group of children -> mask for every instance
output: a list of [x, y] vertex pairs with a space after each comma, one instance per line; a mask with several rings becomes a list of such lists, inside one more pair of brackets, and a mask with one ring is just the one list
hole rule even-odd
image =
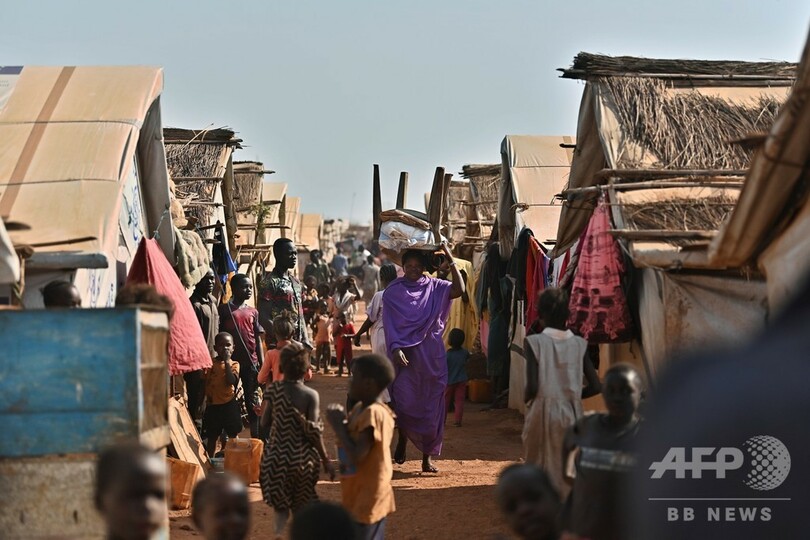
[[[318, 393], [302, 383], [309, 363], [308, 352], [300, 343], [292, 342], [281, 348], [280, 361], [283, 380], [272, 382], [267, 388], [265, 409], [260, 423], [270, 432], [261, 464], [261, 485], [263, 498], [275, 511], [275, 537], [280, 539], [291, 514], [297, 516], [291, 530], [292, 539], [313, 540], [321, 538], [380, 539], [384, 537], [385, 519], [396, 508], [391, 483], [392, 469], [390, 448], [394, 429], [394, 415], [378, 398], [394, 377], [392, 365], [386, 358], [372, 354], [356, 358], [348, 396], [357, 403], [348, 413], [340, 404], [329, 405], [326, 417], [339, 441], [338, 457], [340, 465], [343, 510], [328, 506], [314, 510], [308, 507], [318, 500], [315, 492], [320, 466], [334, 480], [335, 473], [323, 442]], [[96, 505], [107, 521], [110, 538], [150, 538], [161, 527], [166, 516], [166, 468], [162, 457], [138, 445], [114, 447], [100, 455], [97, 474]], [[241, 481], [225, 473], [212, 475], [198, 484], [193, 495], [193, 519], [205, 538], [246, 538], [249, 528], [247, 492]], [[222, 379], [231, 381], [237, 369], [229, 359], [232, 342], [223, 336], [217, 343]], [[321, 512], [331, 515], [336, 527], [311, 522], [326, 518]], [[300, 517], [310, 511], [310, 518]]]

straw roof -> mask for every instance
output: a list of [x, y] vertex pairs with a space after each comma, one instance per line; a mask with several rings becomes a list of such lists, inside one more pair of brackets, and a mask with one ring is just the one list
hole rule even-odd
[[[259, 223], [268, 223], [266, 214], [268, 210], [261, 205], [262, 199], [262, 184], [264, 173], [264, 163], [253, 161], [240, 161], [233, 164], [234, 176], [234, 191], [233, 195], [234, 207], [236, 211], [237, 225], [245, 227]], [[240, 236], [236, 244], [254, 244], [256, 229], [246, 229]], [[259, 233], [264, 228], [258, 225]]]
[[497, 214], [499, 191], [501, 180], [502, 164], [469, 164], [463, 166], [460, 175], [470, 181], [470, 189], [471, 199], [474, 204], [473, 209], [477, 226], [468, 231], [468, 237], [476, 236], [482, 245], [490, 237], [495, 219]]
[[736, 85], [743, 85], [747, 82], [767, 81], [772, 85], [781, 83], [790, 86], [796, 75], [797, 64], [788, 62], [753, 62], [718, 60], [655, 59], [627, 56], [611, 56], [581, 52], [575, 56], [572, 67], [565, 69], [559, 69], [562, 78], [579, 79], [589, 79], [594, 77], [615, 76], [653, 76], [660, 79], [689, 80], [694, 84], [701, 80], [715, 84], [726, 79]]
[[166, 152], [167, 166], [174, 185], [174, 195], [183, 206], [187, 217], [196, 219], [198, 224], [204, 225], [209, 224], [216, 212], [216, 208], [213, 204], [218, 199], [219, 183], [224, 174], [233, 150], [241, 147], [241, 139], [236, 138], [234, 131], [226, 128], [211, 130], [198, 130], [178, 128], [164, 128], [163, 133]]
[[648, 154], [643, 157], [645, 163], [633, 162], [638, 156], [624, 154], [619, 157], [619, 168], [692, 169], [726, 169], [739, 170], [747, 168], [752, 154], [752, 148], [728, 142], [755, 132], [768, 131], [772, 125], [784, 100], [781, 96], [762, 94], [749, 101], [736, 102], [714, 95], [708, 95], [697, 91], [673, 92], [671, 82], [649, 78], [623, 77], [609, 77], [601, 80], [610, 93], [621, 127], [636, 144], [654, 157], [651, 164]]

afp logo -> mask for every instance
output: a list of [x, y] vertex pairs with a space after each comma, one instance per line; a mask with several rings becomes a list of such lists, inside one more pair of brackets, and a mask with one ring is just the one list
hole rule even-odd
[[667, 472], [673, 472], [676, 479], [684, 479], [688, 471], [691, 479], [702, 479], [704, 473], [714, 473], [715, 479], [725, 479], [727, 472], [746, 468], [743, 483], [753, 489], [763, 491], [775, 489], [782, 484], [790, 472], [791, 460], [787, 447], [777, 438], [765, 434], [749, 438], [743, 445], [747, 458], [741, 449], [734, 447], [691, 447], [691, 455], [688, 461], [686, 447], [672, 447], [661, 461], [653, 462], [649, 469], [653, 471], [651, 479], [662, 479]]

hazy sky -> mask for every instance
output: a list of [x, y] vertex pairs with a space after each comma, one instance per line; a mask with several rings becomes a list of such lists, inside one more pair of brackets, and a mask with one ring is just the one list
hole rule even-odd
[[195, 128], [231, 126], [248, 145], [235, 158], [260, 160], [278, 173], [269, 178], [289, 183], [289, 194], [303, 196], [303, 211], [358, 220], [370, 220], [372, 163], [381, 164], [384, 202], [392, 205], [400, 170], [410, 171], [409, 207], [421, 209], [437, 164], [456, 174], [464, 163], [498, 163], [500, 143], [505, 134], [574, 135], [582, 84], [558, 78], [557, 67], [567, 67], [578, 51], [658, 57], [798, 61], [810, 25], [810, 0], [638, 0], [520, 1], [516, 0], [288, 1], [69, 1], [4, 0], [0, 6], [0, 65], [159, 65], [166, 70], [162, 103], [164, 126]]

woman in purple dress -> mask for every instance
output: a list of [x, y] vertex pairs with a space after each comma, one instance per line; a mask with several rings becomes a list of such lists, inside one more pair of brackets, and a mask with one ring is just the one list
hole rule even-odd
[[383, 298], [383, 323], [389, 356], [395, 364], [396, 377], [390, 388], [392, 404], [397, 416], [399, 439], [393, 458], [398, 463], [405, 463], [406, 440], [410, 439], [423, 454], [422, 467], [423, 472], [438, 472], [430, 458], [441, 453], [444, 423], [444, 392], [448, 376], [443, 334], [452, 299], [460, 297], [464, 289], [463, 280], [450, 252], [445, 243], [443, 250], [450, 262], [452, 282], [430, 277], [424, 274], [426, 266], [426, 252], [415, 250], [406, 251], [402, 259], [404, 277], [396, 279], [385, 290]]

